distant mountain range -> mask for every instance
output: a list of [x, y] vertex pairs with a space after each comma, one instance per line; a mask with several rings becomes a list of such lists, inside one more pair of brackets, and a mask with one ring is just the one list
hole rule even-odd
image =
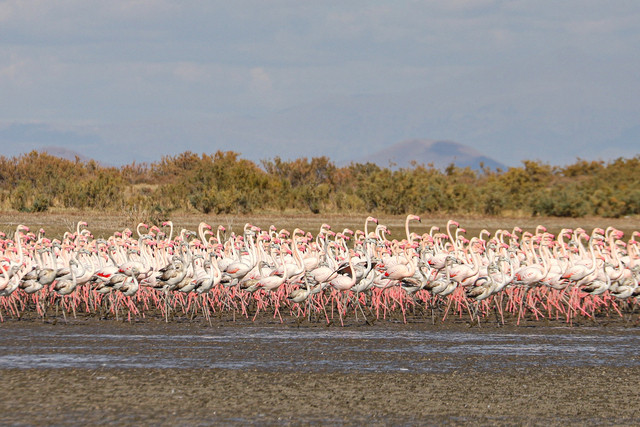
[[505, 171], [508, 167], [501, 163], [484, 155], [471, 147], [452, 141], [440, 140], [414, 139], [403, 141], [354, 161], [360, 163], [372, 162], [382, 167], [389, 167], [393, 169], [411, 167], [413, 162], [427, 166], [431, 165], [437, 169], [443, 169], [452, 164], [462, 168], [469, 167], [475, 170], [479, 170], [486, 166], [494, 171], [499, 168]]
[[[493, 170], [499, 169], [506, 170], [508, 167], [470, 147], [456, 142], [443, 140], [412, 139], [400, 142], [381, 150], [352, 161], [359, 163], [374, 163], [381, 167], [394, 169], [411, 167], [413, 162], [420, 165], [429, 166], [442, 170], [452, 164], [462, 168], [469, 167], [474, 170], [479, 170], [483, 167], [487, 167]], [[54, 146], [45, 146], [39, 150], [51, 155], [73, 161], [77, 157], [84, 162], [90, 160], [90, 158], [73, 150], [64, 147]]]

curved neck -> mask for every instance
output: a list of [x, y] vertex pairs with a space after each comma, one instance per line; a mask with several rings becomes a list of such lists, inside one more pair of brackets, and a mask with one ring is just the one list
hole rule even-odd
[[456, 253], [457, 253], [459, 249], [458, 249], [456, 240], [454, 238], [451, 231], [451, 225], [455, 224], [451, 221], [450, 220], [447, 224], [447, 233], [450, 241], [453, 247], [453, 252]]

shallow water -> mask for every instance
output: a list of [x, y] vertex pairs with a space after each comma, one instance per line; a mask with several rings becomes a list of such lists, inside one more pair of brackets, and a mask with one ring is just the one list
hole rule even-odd
[[204, 328], [177, 326], [162, 327], [142, 325], [129, 326], [87, 325], [30, 327], [23, 325], [0, 328], [0, 368], [135, 368], [207, 368], [309, 371], [398, 372], [446, 372], [454, 370], [469, 369], [494, 371], [503, 368], [529, 368], [539, 366], [592, 366], [628, 367], [640, 365], [640, 335], [634, 329], [614, 328], [601, 329], [539, 328], [535, 330], [515, 329], [506, 331], [403, 329], [393, 326], [351, 329], [301, 328], [250, 326], [219, 328]]

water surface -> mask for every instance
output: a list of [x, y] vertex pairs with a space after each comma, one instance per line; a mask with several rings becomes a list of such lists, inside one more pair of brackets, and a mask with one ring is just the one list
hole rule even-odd
[[626, 367], [640, 365], [640, 336], [635, 329], [613, 328], [549, 328], [498, 330], [436, 330], [421, 328], [404, 329], [394, 325], [365, 328], [298, 328], [267, 326], [247, 326], [207, 328], [178, 325], [162, 327], [143, 325], [98, 325], [31, 326], [27, 324], [0, 327], [0, 368], [161, 368], [208, 368], [306, 371], [443, 372], [461, 369], [498, 370], [502, 368], [528, 368], [538, 366], [609, 366]]

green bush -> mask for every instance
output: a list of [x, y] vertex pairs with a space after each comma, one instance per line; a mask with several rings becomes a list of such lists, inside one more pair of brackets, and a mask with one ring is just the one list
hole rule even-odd
[[175, 210], [222, 214], [293, 210], [317, 213], [338, 213], [367, 212], [399, 215], [408, 213], [501, 215], [506, 212], [525, 214], [574, 217], [593, 215], [609, 217], [640, 215], [640, 156], [608, 162], [591, 162], [578, 159], [573, 165], [554, 167], [540, 162], [527, 160], [519, 167], [493, 171], [487, 168], [477, 171], [450, 165], [443, 171], [433, 167], [415, 164], [410, 167], [394, 170], [369, 163], [338, 167], [326, 157], [304, 158], [292, 160], [275, 159], [262, 161], [260, 166], [231, 151], [200, 155], [190, 152], [165, 157], [151, 165], [134, 163], [120, 168], [105, 167], [94, 161], [67, 160], [34, 151], [10, 159], [0, 155], [0, 204], [13, 210], [42, 212], [55, 207], [112, 211], [127, 209], [135, 211], [137, 216], [165, 218]]

